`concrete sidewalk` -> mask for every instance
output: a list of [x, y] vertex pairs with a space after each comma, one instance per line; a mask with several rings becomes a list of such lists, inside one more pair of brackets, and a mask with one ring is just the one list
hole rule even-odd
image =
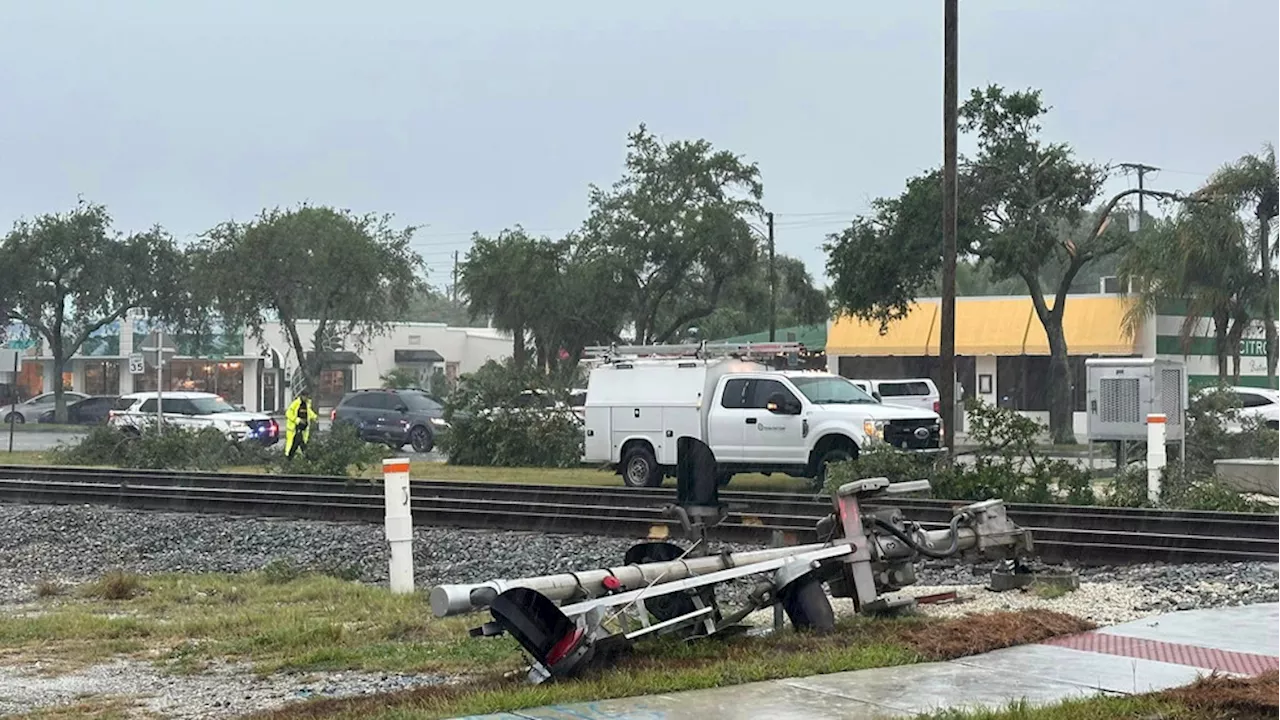
[[864, 670], [670, 694], [545, 707], [474, 717], [469, 720], [725, 720], [733, 718], [774, 718], [778, 720], [862, 719], [904, 717], [951, 707], [998, 707], [1022, 698], [1036, 705], [1106, 693], [1133, 694], [1181, 686], [1211, 672], [1251, 675], [1280, 667], [1280, 606], [1271, 604], [1172, 613], [1036, 644], [1015, 647], [951, 661]]

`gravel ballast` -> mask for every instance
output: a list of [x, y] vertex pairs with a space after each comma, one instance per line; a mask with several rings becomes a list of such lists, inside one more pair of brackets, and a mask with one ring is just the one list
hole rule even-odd
[[[140, 511], [94, 506], [0, 505], [0, 612], [32, 602], [38, 582], [78, 583], [93, 580], [112, 568], [142, 573], [254, 571], [277, 559], [371, 583], [386, 583], [388, 551], [382, 525]], [[918, 583], [903, 592], [916, 596], [956, 590], [957, 602], [922, 606], [923, 613], [942, 616], [1028, 608], [1056, 610], [1108, 625], [1162, 612], [1277, 601], [1277, 573], [1275, 563], [1229, 563], [1210, 565], [1148, 565], [1080, 569], [1081, 589], [1059, 597], [1042, 597], [1034, 591], [989, 592], [984, 587], [990, 567], [931, 562], [917, 566]], [[222, 665], [198, 677], [159, 674], [149, 663], [123, 659], [51, 678], [30, 675], [31, 668], [0, 668], [0, 713], [67, 702], [79, 695], [105, 693], [144, 697], [147, 708], [171, 718], [223, 717], [314, 695], [341, 696], [447, 682], [448, 678], [343, 672], [256, 677], [243, 665]], [[443, 582], [474, 582], [597, 568], [620, 564], [631, 539], [417, 527], [414, 534], [415, 576], [420, 589]], [[768, 609], [751, 618], [765, 625], [772, 620]], [[836, 612], [848, 612], [850, 603], [838, 601]]]

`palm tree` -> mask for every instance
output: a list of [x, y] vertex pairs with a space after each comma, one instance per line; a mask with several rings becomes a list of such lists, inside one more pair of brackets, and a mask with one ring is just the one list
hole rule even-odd
[[1230, 206], [1218, 204], [1189, 204], [1172, 220], [1158, 221], [1141, 235], [1125, 252], [1118, 270], [1122, 287], [1131, 288], [1135, 296], [1125, 318], [1126, 330], [1131, 336], [1164, 305], [1185, 302], [1184, 318], [1180, 331], [1184, 351], [1188, 350], [1196, 328], [1206, 319], [1211, 320], [1216, 349], [1219, 380], [1225, 382], [1229, 376], [1228, 357], [1235, 355], [1235, 376], [1239, 374], [1239, 338], [1253, 317], [1251, 313], [1264, 291], [1252, 259], [1243, 224]]
[[1267, 144], [1259, 155], [1246, 155], [1217, 171], [1200, 192], [1206, 195], [1216, 196], [1236, 209], [1250, 212], [1256, 224], [1256, 237], [1253, 250], [1260, 263], [1262, 284], [1261, 311], [1265, 334], [1268, 376], [1276, 376], [1278, 355], [1276, 323], [1277, 299], [1275, 294], [1277, 282], [1273, 274], [1272, 260], [1276, 250], [1270, 243], [1271, 228], [1280, 212], [1280, 183], [1274, 146]]

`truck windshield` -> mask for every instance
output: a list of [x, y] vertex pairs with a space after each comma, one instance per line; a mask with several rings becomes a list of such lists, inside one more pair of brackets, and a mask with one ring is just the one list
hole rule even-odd
[[849, 381], [843, 378], [827, 376], [799, 377], [788, 378], [807, 399], [814, 404], [877, 404], [876, 400]]

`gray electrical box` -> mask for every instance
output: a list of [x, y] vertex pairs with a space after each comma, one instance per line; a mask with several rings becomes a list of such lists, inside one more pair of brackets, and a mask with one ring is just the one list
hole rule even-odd
[[1166, 440], [1181, 441], [1185, 433], [1185, 410], [1188, 400], [1188, 387], [1185, 366], [1179, 361], [1148, 358], [1096, 358], [1086, 360], [1087, 390], [1087, 433], [1089, 441], [1146, 441], [1148, 432], [1146, 421], [1148, 414], [1163, 413], [1166, 417]]

